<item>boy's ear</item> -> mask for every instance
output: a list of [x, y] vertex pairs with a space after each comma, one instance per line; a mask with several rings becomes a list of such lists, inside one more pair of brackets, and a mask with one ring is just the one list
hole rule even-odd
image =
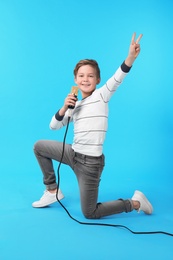
[[101, 83], [100, 82], [100, 78], [97, 79], [97, 84]]

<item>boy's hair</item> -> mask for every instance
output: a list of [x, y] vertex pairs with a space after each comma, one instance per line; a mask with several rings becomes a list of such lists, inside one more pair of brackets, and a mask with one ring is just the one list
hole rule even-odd
[[97, 78], [101, 79], [100, 78], [100, 69], [96, 60], [90, 59], [82, 59], [84, 60], [80, 60], [76, 65], [74, 69], [74, 76], [76, 77], [78, 71], [81, 66], [85, 65], [89, 65], [93, 67], [96, 71], [96, 74]]

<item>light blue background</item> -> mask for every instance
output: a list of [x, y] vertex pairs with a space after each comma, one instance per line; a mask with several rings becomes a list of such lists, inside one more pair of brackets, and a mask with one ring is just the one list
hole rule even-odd
[[[100, 199], [113, 199], [113, 196], [120, 197], [130, 197], [136, 188], [142, 190], [150, 197], [155, 209], [155, 217], [152, 221], [159, 224], [153, 227], [157, 229], [166, 229], [171, 232], [173, 218], [172, 213], [173, 149], [173, 73], [172, 69], [173, 49], [173, 20], [172, 16], [173, 8], [173, 1], [169, 0], [134, 1], [90, 0], [86, 1], [76, 0], [29, 0], [0, 0], [0, 99], [1, 141], [0, 158], [1, 185], [0, 194], [2, 202], [1, 210], [5, 221], [10, 217], [7, 213], [28, 210], [30, 215], [34, 214], [30, 204], [41, 195], [43, 188], [40, 171], [32, 151], [34, 142], [41, 138], [63, 140], [64, 129], [57, 132], [49, 131], [49, 123], [52, 116], [63, 103], [64, 99], [74, 84], [73, 77], [73, 70], [78, 60], [85, 58], [96, 59], [100, 66], [102, 80], [100, 86], [112, 75], [127, 55], [132, 33], [143, 34], [141, 41], [141, 53], [127, 77], [110, 102], [109, 127], [104, 147], [104, 152], [106, 156], [106, 166], [102, 177]], [[78, 197], [77, 185], [72, 174], [62, 174], [63, 189], [67, 194]], [[3, 231], [6, 236], [6, 241], [2, 236], [3, 246], [3, 259], [10, 259], [10, 253], [5, 252], [8, 241], [9, 224], [3, 226]], [[71, 127], [68, 134], [67, 141], [72, 143], [73, 131]], [[147, 222], [147, 229], [151, 229], [153, 224]], [[62, 171], [71, 171], [62, 165]], [[167, 249], [168, 258], [171, 250]], [[11, 240], [10, 249], [14, 245]], [[119, 216], [119, 223], [123, 221]], [[39, 215], [44, 214], [40, 210]], [[139, 224], [138, 230], [142, 229]], [[166, 242], [165, 247], [170, 244]], [[80, 206], [76, 211], [80, 211]], [[15, 252], [19, 259], [19, 255]]]

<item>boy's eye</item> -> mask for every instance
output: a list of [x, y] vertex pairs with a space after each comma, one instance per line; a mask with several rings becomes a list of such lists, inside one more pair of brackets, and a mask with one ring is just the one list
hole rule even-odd
[[[95, 76], [93, 75], [88, 75], [88, 77], [93, 78]], [[85, 76], [81, 74], [79, 75], [77, 76], [79, 77], [83, 77]]]

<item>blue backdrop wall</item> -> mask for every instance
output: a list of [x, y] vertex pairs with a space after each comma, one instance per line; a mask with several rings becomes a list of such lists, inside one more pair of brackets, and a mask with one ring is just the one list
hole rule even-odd
[[[33, 145], [39, 139], [54, 139], [63, 140], [64, 130], [56, 131], [49, 131], [49, 125], [50, 119], [63, 103], [65, 97], [69, 92], [74, 83], [73, 76], [73, 69], [79, 59], [88, 58], [96, 59], [100, 66], [102, 80], [99, 87], [111, 76], [126, 57], [133, 32], [144, 34], [141, 40], [141, 52], [131, 71], [110, 102], [109, 126], [104, 147], [104, 152], [106, 156], [106, 165], [102, 178], [99, 201], [111, 200], [115, 198], [129, 198], [136, 188], [142, 190], [149, 198], [154, 207], [154, 214], [148, 217], [143, 214], [138, 215], [135, 211], [129, 214], [122, 214], [101, 219], [102, 223], [122, 224], [136, 231], [145, 231], [160, 230], [171, 232], [173, 220], [172, 200], [173, 166], [172, 156], [173, 152], [173, 75], [172, 70], [173, 46], [173, 18], [172, 14], [173, 0], [128, 1], [102, 0], [0, 0], [0, 120], [1, 124], [0, 133], [0, 217], [0, 258], [4, 260], [15, 259], [73, 259], [135, 259], [140, 255], [140, 259], [172, 259], [172, 238], [161, 235], [154, 236], [135, 236], [126, 230], [94, 226], [82, 226], [70, 220], [57, 203], [45, 209], [36, 210], [32, 208], [31, 203], [39, 198], [43, 191], [42, 176], [33, 153]], [[81, 213], [78, 190], [76, 180], [67, 166], [61, 166], [61, 187], [65, 197], [63, 202], [72, 215], [80, 220], [86, 221]], [[73, 129], [71, 125], [67, 137], [67, 142], [72, 142], [73, 134]], [[126, 245], [126, 252], [124, 248], [124, 241], [128, 241]]]
[[[107, 163], [103, 177], [106, 187], [131, 191], [138, 183], [138, 188], [144, 188], [151, 192], [161, 190], [166, 194], [171, 192], [172, 187], [173, 153], [173, 106], [172, 102], [173, 92], [172, 84], [173, 80], [172, 65], [173, 52], [172, 43], [173, 39], [172, 20], [173, 1], [169, 0], [161, 1], [151, 0], [149, 4], [145, 1], [112, 1], [88, 0], [87, 2], [78, 0], [29, 0], [0, 0], [0, 94], [1, 144], [0, 155], [1, 159], [0, 168], [3, 185], [15, 181], [15, 185], [27, 187], [26, 182], [35, 190], [35, 177], [39, 170], [33, 154], [32, 148], [35, 141], [42, 138], [63, 140], [64, 130], [52, 133], [49, 129], [49, 122], [52, 116], [63, 103], [65, 97], [74, 83], [73, 78], [73, 69], [78, 60], [85, 58], [92, 58], [97, 60], [101, 69], [102, 85], [114, 72], [123, 61], [127, 55], [132, 33], [143, 34], [141, 42], [141, 53], [128, 76], [110, 102], [110, 108], [109, 127], [104, 148]], [[73, 131], [71, 127], [67, 138], [67, 142], [72, 142]]]

